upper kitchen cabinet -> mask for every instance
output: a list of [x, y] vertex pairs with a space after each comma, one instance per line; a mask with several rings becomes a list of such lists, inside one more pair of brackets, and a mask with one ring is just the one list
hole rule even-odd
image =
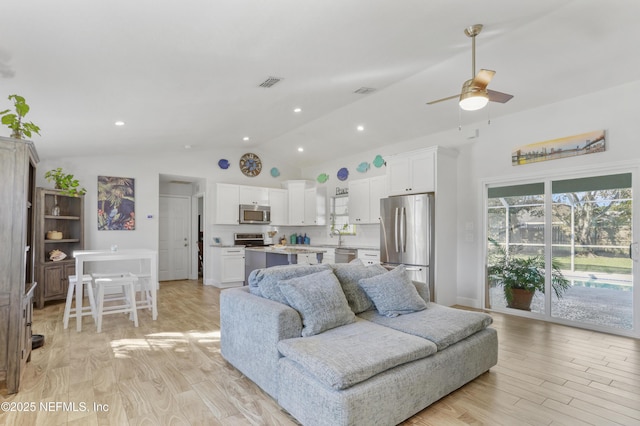
[[239, 185], [219, 183], [217, 183], [215, 187], [215, 223], [218, 224], [226, 224], [237, 225], [239, 221], [240, 187]]
[[269, 203], [271, 207], [271, 225], [288, 225], [288, 192], [284, 189], [269, 188], [268, 191], [269, 199]]
[[389, 187], [389, 195], [400, 195], [418, 193], [431, 192], [435, 192], [436, 154], [436, 148], [427, 149], [394, 155], [387, 158], [387, 172]]
[[305, 190], [304, 199], [304, 204], [305, 208], [304, 215], [304, 225], [316, 225], [320, 226], [326, 224], [326, 205], [327, 201], [326, 192], [326, 188], [322, 187], [323, 188], [309, 188]]
[[388, 196], [388, 183], [386, 175], [372, 178], [349, 181], [349, 199], [348, 203], [349, 219], [349, 223], [355, 224], [374, 223], [378, 223], [380, 214], [380, 199]]
[[289, 181], [284, 184], [288, 191], [288, 224], [301, 226], [310, 225], [322, 225], [326, 224], [326, 188], [319, 188], [313, 187], [311, 183], [303, 180], [298, 181]]
[[239, 204], [256, 205], [270, 205], [269, 188], [260, 187], [244, 186], [239, 186]]

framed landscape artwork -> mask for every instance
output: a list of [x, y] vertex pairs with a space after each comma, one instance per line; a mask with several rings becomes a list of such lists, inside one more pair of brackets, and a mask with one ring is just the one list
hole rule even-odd
[[606, 146], [605, 129], [591, 132], [527, 145], [518, 148], [512, 152], [512, 166], [520, 165], [575, 156], [600, 152], [605, 152]]
[[135, 230], [135, 180], [131, 178], [102, 176], [98, 176], [98, 230]]

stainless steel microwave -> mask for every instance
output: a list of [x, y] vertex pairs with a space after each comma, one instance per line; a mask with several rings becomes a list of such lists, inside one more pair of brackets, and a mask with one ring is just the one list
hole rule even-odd
[[266, 205], [257, 205], [239, 204], [239, 224], [270, 224], [270, 206]]

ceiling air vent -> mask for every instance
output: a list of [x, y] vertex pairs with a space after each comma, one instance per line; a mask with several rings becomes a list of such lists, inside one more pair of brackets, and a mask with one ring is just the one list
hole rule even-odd
[[377, 90], [374, 88], [366, 87], [362, 87], [353, 92], [359, 94], [369, 94]]
[[260, 84], [259, 83], [259, 87], [268, 88], [272, 87], [274, 85], [282, 80], [282, 78], [274, 77], [268, 77], [267, 79]]

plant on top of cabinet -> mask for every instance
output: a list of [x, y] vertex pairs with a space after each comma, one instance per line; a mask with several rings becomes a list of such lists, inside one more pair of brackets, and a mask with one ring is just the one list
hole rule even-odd
[[14, 105], [15, 113], [8, 109], [0, 112], [1, 119], [1, 123], [9, 127], [12, 131], [11, 137], [17, 139], [22, 139], [23, 136], [31, 137], [33, 132], [39, 135], [40, 128], [32, 122], [24, 122], [22, 121], [24, 117], [29, 112], [30, 108], [23, 97], [15, 94], [8, 96], [8, 99], [14, 101]]
[[65, 174], [61, 167], [45, 172], [45, 178], [47, 181], [55, 183], [55, 189], [61, 190], [63, 195], [76, 196], [80, 196], [86, 194], [86, 189], [82, 187], [79, 187], [79, 181], [75, 179], [73, 174]]

